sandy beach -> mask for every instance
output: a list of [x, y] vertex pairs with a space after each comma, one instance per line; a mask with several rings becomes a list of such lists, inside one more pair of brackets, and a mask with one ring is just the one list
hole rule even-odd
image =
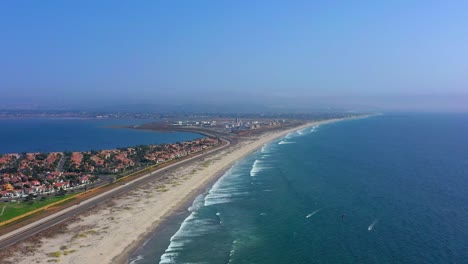
[[120, 263], [126, 263], [129, 256], [167, 216], [184, 206], [218, 177], [240, 159], [271, 141], [297, 130], [315, 125], [339, 121], [340, 120], [330, 120], [322, 122], [315, 122], [291, 129], [267, 133], [254, 138], [246, 138], [215, 154], [211, 154], [201, 161], [196, 161], [168, 173], [165, 181], [157, 180], [98, 206], [84, 214], [78, 216], [71, 220], [56, 227], [51, 231], [45, 231], [40, 234], [14, 246], [11, 255], [2, 260], [2, 263]]

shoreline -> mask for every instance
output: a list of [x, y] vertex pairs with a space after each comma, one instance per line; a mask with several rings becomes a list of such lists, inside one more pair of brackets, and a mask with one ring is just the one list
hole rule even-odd
[[[172, 217], [185, 211], [197, 195], [203, 193], [208, 189], [230, 168], [238, 161], [269, 143], [290, 133], [309, 127], [347, 120], [352, 120], [357, 118], [342, 118], [311, 122], [296, 127], [278, 131], [273, 131], [253, 137], [240, 139], [237, 143], [219, 152], [213, 153], [199, 161], [195, 161], [174, 170], [166, 172], [164, 177], [100, 205], [77, 217], [54, 232], [51, 237], [38, 236], [31, 240], [22, 242], [15, 246], [18, 253], [24, 250], [32, 253], [25, 255], [14, 253], [3, 260], [8, 263], [48, 263], [52, 262], [69, 263], [128, 263], [129, 257], [153, 236], [157, 236], [158, 232]], [[368, 116], [356, 117], [363, 118]]]
[[[203, 194], [207, 192], [225, 173], [230, 167], [227, 168], [227, 169], [221, 172], [207, 183], [195, 190], [191, 193], [187, 197], [168, 212], [161, 219], [151, 230], [146, 233], [141, 235], [141, 239], [139, 239], [132, 244], [127, 247], [120, 255], [115, 257], [112, 261], [112, 263], [125, 264], [130, 263], [130, 257], [133, 255], [151, 239], [160, 232], [168, 225], [171, 224], [171, 220], [173, 220], [181, 214], [186, 214], [185, 219], [191, 212], [187, 210], [193, 203], [193, 202], [198, 196]], [[179, 224], [175, 232], [181, 226]], [[173, 234], [168, 237], [169, 239]]]
[[244, 155], [240, 157], [231, 164], [228, 165], [209, 179], [207, 183], [204, 183], [187, 195], [184, 200], [174, 206], [174, 208], [165, 214], [160, 222], [155, 224], [151, 231], [141, 235], [142, 237], [127, 247], [120, 255], [115, 257], [112, 261], [112, 263], [127, 264], [130, 260], [129, 258], [139, 249], [145, 245], [145, 243], [158, 234], [168, 223], [172, 219], [176, 217], [176, 215], [184, 212], [191, 213], [187, 210], [192, 204], [196, 197], [206, 192], [231, 168], [235, 165], [235, 163], [243, 159], [249, 155], [257, 151], [266, 144], [270, 144], [274, 141], [290, 133], [315, 126], [338, 122], [342, 121], [368, 117], [369, 116], [363, 116], [365, 117], [336, 119], [314, 122], [310, 122], [300, 126], [277, 132], [277, 135], [275, 135], [265, 143], [258, 146]]

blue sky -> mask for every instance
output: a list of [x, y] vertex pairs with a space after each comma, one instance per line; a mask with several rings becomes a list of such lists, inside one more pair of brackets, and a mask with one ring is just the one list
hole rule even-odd
[[270, 104], [316, 104], [331, 105], [396, 108], [414, 106], [418, 108], [454, 110], [466, 109], [463, 98], [468, 100], [468, 2], [463, 1], [202, 1], [10, 1], [0, 1], [0, 31], [2, 35], [0, 43], [0, 86], [4, 104], [84, 104], [133, 102], [158, 103], [177, 102], [186, 103], [235, 102], [240, 101]]

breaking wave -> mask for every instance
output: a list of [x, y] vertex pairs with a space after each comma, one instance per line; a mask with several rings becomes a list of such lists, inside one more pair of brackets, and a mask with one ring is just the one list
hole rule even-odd
[[294, 144], [295, 142], [281, 141], [277, 144], [281, 145], [284, 144]]
[[268, 144], [265, 144], [261, 149], [261, 153], [264, 154], [272, 153], [270, 151], [270, 148]]
[[144, 259], [145, 258], [141, 255], [138, 255], [137, 257], [131, 260], [130, 260], [129, 264], [135, 264], [139, 261]]
[[176, 263], [176, 261], [180, 253], [184, 249], [184, 245], [192, 241], [193, 238], [206, 234], [208, 232], [212, 232], [216, 230], [217, 225], [214, 224], [212, 220], [199, 218], [197, 216], [197, 211], [193, 211], [185, 220], [182, 224], [178, 231], [171, 237], [169, 246], [161, 257], [159, 263], [162, 264]]
[[230, 202], [237, 198], [241, 198], [249, 194], [248, 193], [245, 188], [244, 180], [240, 177], [242, 174], [238, 172], [234, 172], [233, 167], [224, 174], [212, 187], [204, 199], [204, 206], [209, 206], [217, 204], [229, 203]]
[[287, 134], [287, 135], [282, 138], [286, 140], [291, 139], [297, 137], [304, 136], [302, 135], [307, 135], [311, 133], [316, 131], [319, 126], [320, 125], [314, 125], [314, 126], [301, 129], [294, 132], [291, 132]]
[[265, 162], [258, 159], [256, 160], [255, 160], [250, 171], [250, 176], [252, 177], [257, 176], [259, 172], [263, 171], [265, 169], [271, 168], [269, 167], [264, 165]]
[[311, 132], [315, 132], [319, 126], [320, 125], [315, 125], [315, 127], [314, 125], [310, 131]]

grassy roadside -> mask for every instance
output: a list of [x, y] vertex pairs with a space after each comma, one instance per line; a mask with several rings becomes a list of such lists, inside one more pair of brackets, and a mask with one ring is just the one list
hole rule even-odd
[[65, 200], [68, 198], [73, 196], [75, 194], [70, 194], [62, 196], [55, 196], [47, 197], [43, 200], [39, 199], [27, 202], [26, 201], [18, 202], [11, 202], [0, 204], [0, 213], [4, 212], [0, 216], [0, 222], [6, 221], [19, 216], [25, 214], [29, 212], [46, 206], [57, 202]]

